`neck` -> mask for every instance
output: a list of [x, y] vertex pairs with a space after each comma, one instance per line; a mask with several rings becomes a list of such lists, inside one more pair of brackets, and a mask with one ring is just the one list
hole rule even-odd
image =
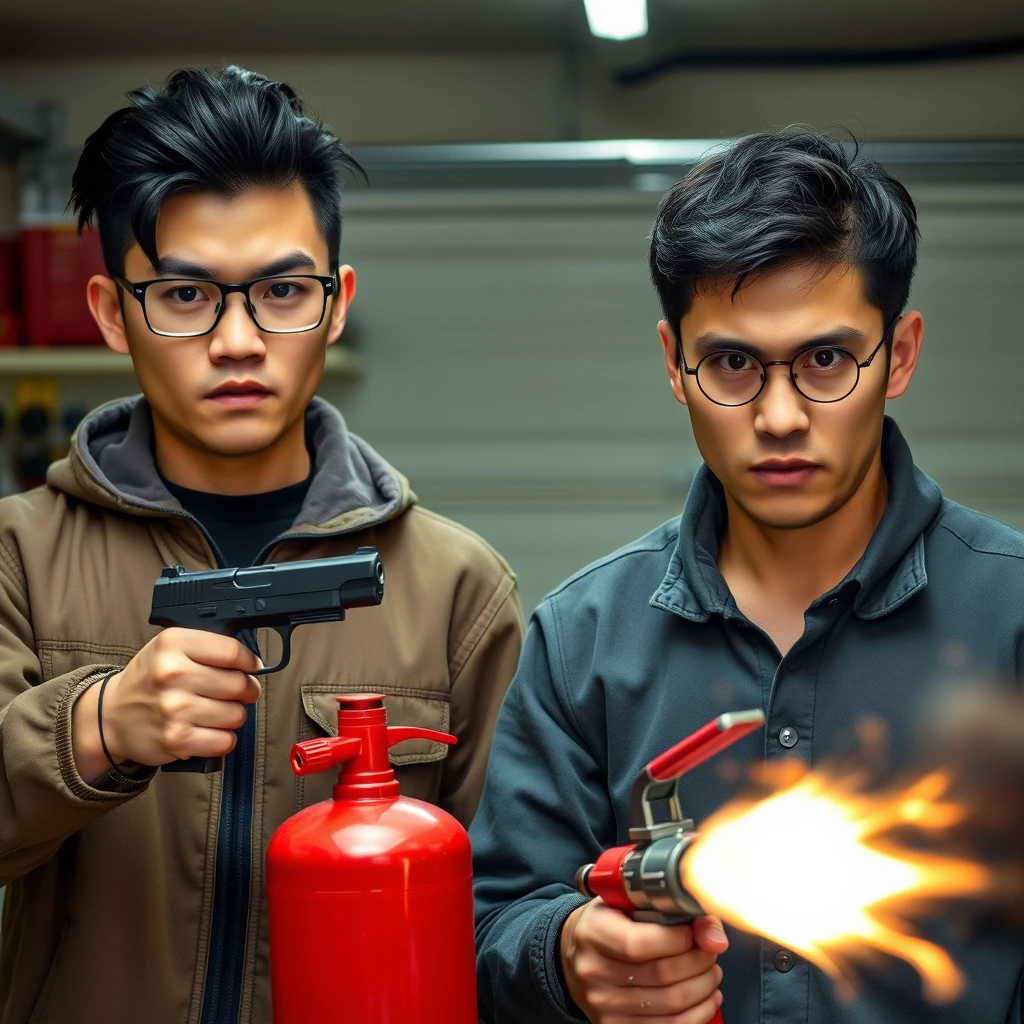
[[302, 418], [271, 446], [257, 452], [235, 455], [226, 455], [193, 446], [165, 427], [154, 414], [154, 442], [156, 465], [164, 478], [184, 488], [210, 493], [235, 496], [264, 493], [280, 489], [305, 480], [310, 471], [310, 459], [305, 443], [304, 419]]
[[727, 495], [727, 526], [720, 545], [719, 568], [742, 609], [738, 594], [745, 595], [749, 604], [752, 592], [762, 599], [753, 603], [789, 605], [803, 612], [815, 599], [840, 583], [861, 558], [885, 511], [889, 491], [879, 450], [858, 489], [840, 508], [812, 525], [797, 529], [777, 529], [755, 521]]

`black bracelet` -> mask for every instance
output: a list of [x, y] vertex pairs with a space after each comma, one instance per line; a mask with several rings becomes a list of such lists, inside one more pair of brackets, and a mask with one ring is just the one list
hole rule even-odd
[[104, 693], [106, 686], [109, 681], [119, 670], [115, 670], [107, 674], [100, 683], [97, 706], [98, 724], [98, 731], [102, 749], [104, 754], [114, 770], [120, 771], [120, 766], [114, 762], [111, 756], [104, 738], [102, 709]]

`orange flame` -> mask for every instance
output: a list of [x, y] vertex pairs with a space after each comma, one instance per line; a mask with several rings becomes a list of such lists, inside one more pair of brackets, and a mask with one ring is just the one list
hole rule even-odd
[[984, 894], [992, 882], [990, 869], [969, 860], [912, 851], [883, 835], [906, 825], [921, 834], [936, 833], [966, 820], [966, 805], [944, 800], [951, 780], [942, 772], [930, 773], [902, 791], [870, 795], [857, 792], [852, 780], [842, 781], [812, 770], [761, 801], [733, 801], [707, 820], [683, 861], [683, 883], [705, 909], [733, 925], [764, 936], [802, 955], [849, 989], [841, 958], [871, 948], [907, 960], [922, 976], [925, 996], [935, 1002], [951, 1001], [963, 990], [963, 975], [945, 950], [911, 933], [907, 919], [926, 900], [962, 898]]

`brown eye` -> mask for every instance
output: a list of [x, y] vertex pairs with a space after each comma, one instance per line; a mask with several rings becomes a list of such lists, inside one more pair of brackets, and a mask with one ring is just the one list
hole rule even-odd
[[808, 353], [803, 362], [804, 369], [815, 371], [827, 371], [836, 370], [845, 364], [850, 358], [849, 354], [842, 349], [830, 348], [814, 349]]
[[728, 373], [738, 373], [752, 369], [753, 365], [749, 357], [743, 353], [739, 352], [725, 352], [718, 356], [713, 361], [716, 369]]

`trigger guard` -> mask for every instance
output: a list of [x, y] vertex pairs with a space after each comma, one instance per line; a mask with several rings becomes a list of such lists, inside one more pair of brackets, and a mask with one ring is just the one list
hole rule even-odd
[[294, 626], [289, 625], [280, 628], [275, 626], [268, 627], [278, 634], [282, 643], [282, 649], [280, 658], [277, 664], [270, 667], [263, 668], [257, 675], [267, 675], [275, 673], [281, 670], [287, 666], [290, 660], [290, 639]]

